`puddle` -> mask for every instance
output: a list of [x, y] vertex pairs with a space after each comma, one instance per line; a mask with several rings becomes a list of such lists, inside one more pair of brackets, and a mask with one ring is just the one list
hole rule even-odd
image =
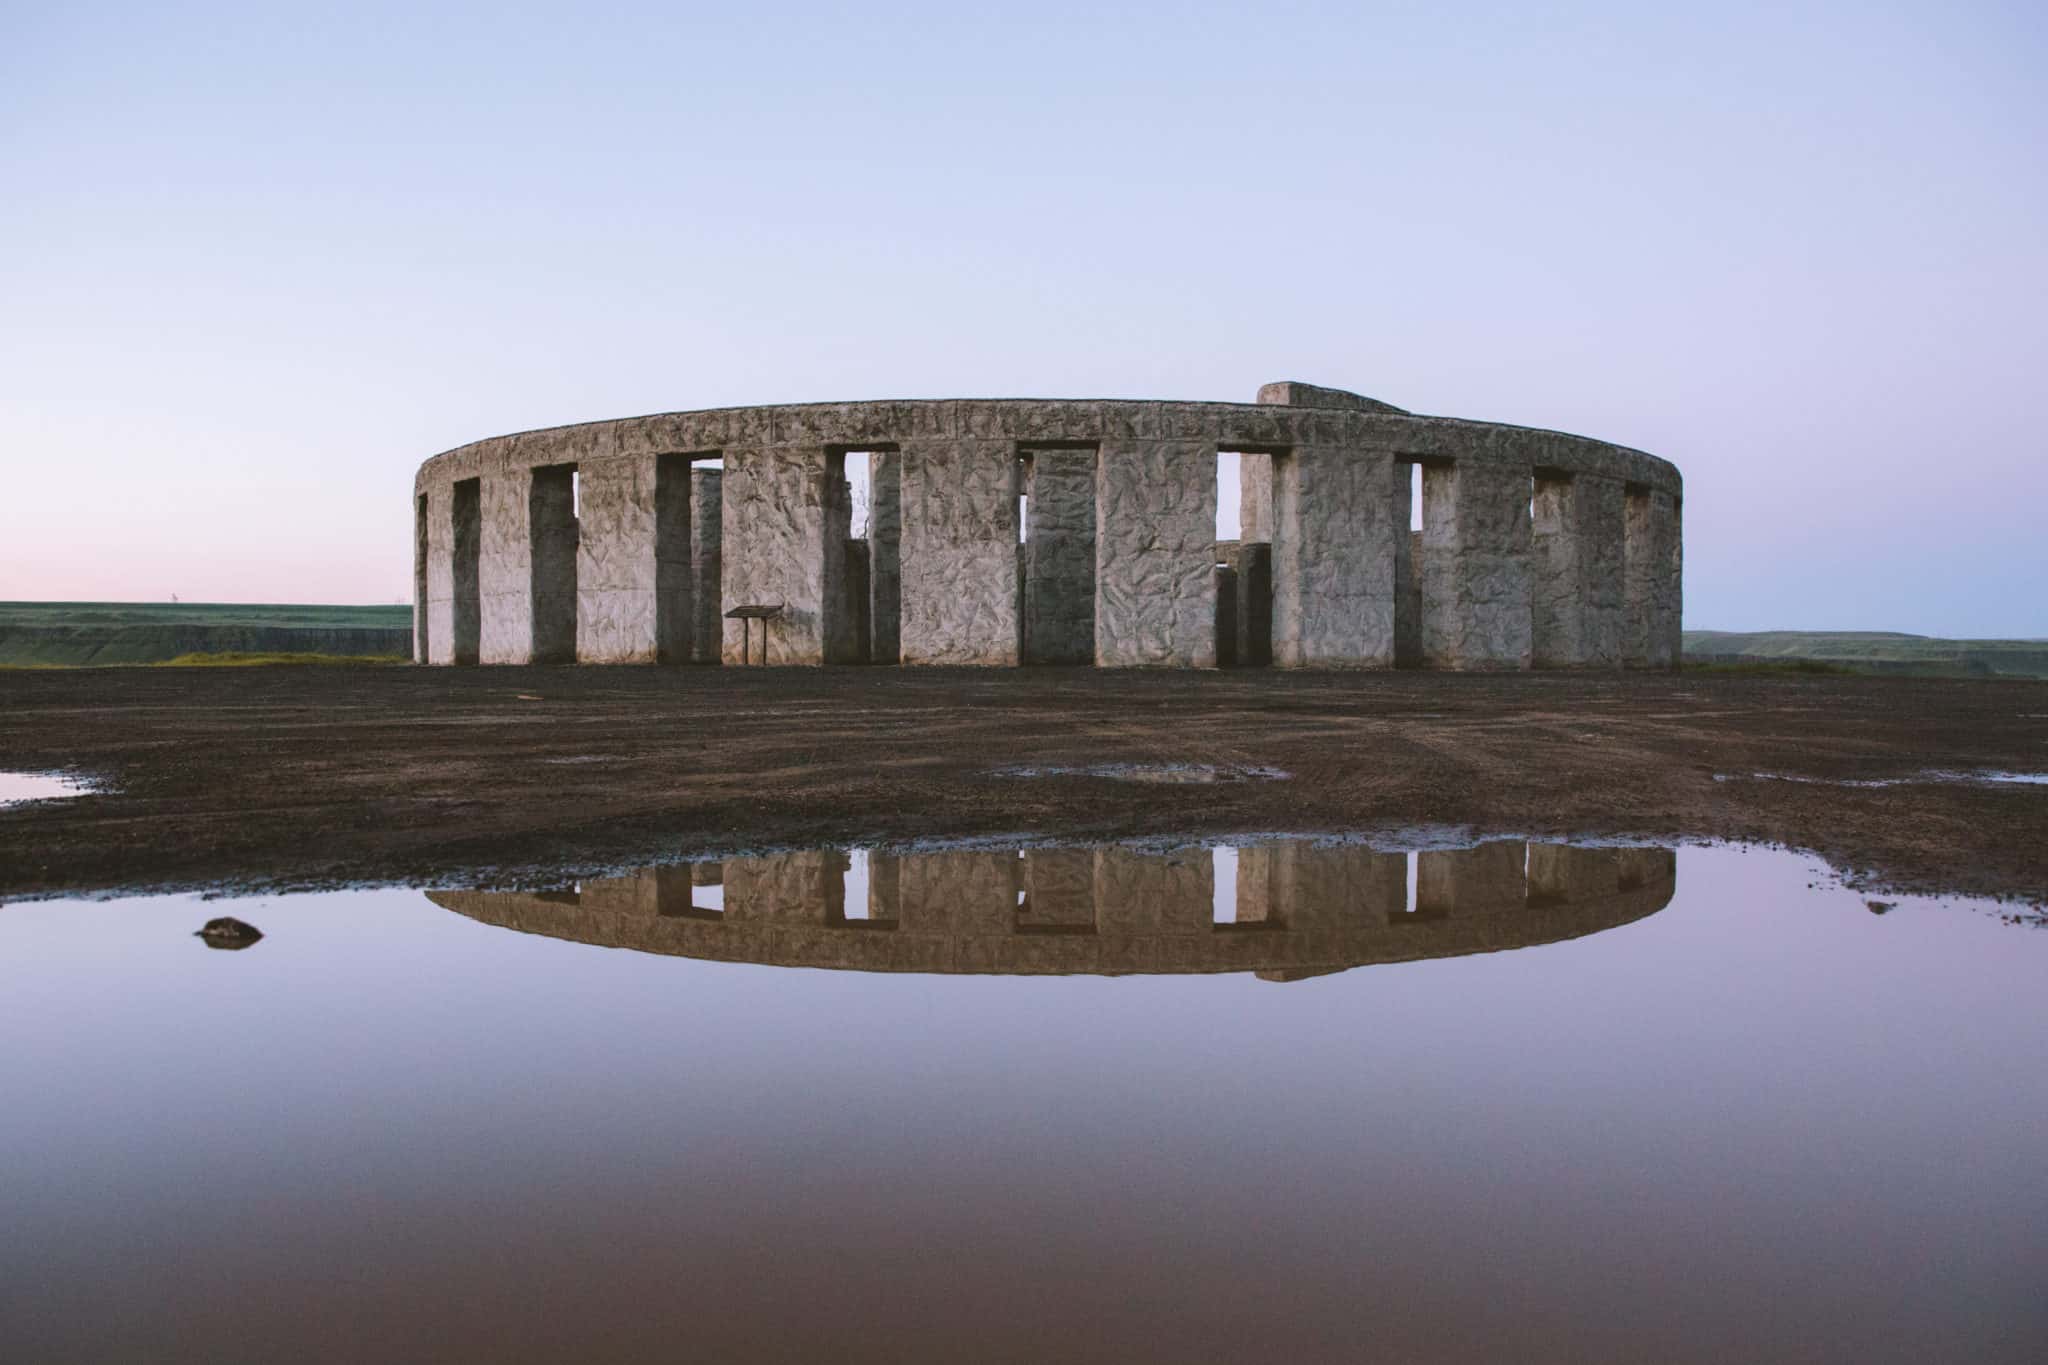
[[[1407, 1359], [1623, 1360], [1834, 1359], [2038, 1360], [2042, 1165], [2048, 1082], [2032, 1042], [2048, 1034], [2048, 935], [2011, 928], [2012, 905], [1858, 893], [1809, 858], [1770, 849], [1464, 841], [1430, 830], [1346, 840], [1251, 836], [1221, 845], [1006, 843], [764, 852], [522, 890], [386, 888], [237, 899], [231, 923], [197, 895], [0, 906], [1, 1315], [10, 1360], [386, 1360], [425, 1340], [443, 1360], [562, 1359], [670, 1359], [678, 1342], [731, 1359], [1072, 1359], [1079, 1320], [1090, 1360], [1260, 1360]], [[165, 1266], [205, 1266], [206, 1284], [233, 1286], [234, 1310]], [[1901, 1265], [1939, 1267], [1896, 1294]]]
[[0, 771], [0, 806], [9, 806], [44, 800], [57, 799], [92, 794], [95, 788], [89, 781], [56, 773], [16, 772]]
[[1116, 781], [1161, 784], [1207, 784], [1286, 780], [1293, 774], [1275, 767], [1250, 765], [1147, 764], [1106, 763], [1074, 766], [1042, 765], [1022, 765], [993, 769], [991, 775], [1010, 778], [1087, 777]]
[[1938, 784], [1995, 784], [2048, 785], [2048, 773], [2020, 773], [2016, 772], [1928, 770], [1908, 777], [1877, 779], [1828, 779], [1801, 775], [1766, 772], [1743, 774], [1715, 774], [1713, 780], [1720, 782], [1747, 780], [1775, 781], [1849, 788], [1877, 789], [1911, 785]]

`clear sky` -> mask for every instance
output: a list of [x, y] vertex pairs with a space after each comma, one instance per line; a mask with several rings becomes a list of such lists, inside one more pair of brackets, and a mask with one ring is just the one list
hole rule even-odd
[[1411, 409], [1581, 431], [1665, 455], [1686, 475], [1686, 624], [2048, 636], [2048, 449], [2048, 12], [2039, 5], [1063, 5], [376, 6], [0, 4], [0, 598], [372, 602], [409, 596], [411, 472], [425, 455], [492, 433], [660, 410], [832, 398], [1044, 395], [1250, 399], [1261, 381], [1290, 377], [1355, 389]]

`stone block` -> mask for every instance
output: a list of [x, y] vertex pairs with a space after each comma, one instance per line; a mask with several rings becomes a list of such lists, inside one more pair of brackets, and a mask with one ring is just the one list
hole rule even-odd
[[689, 653], [691, 661], [704, 664], [721, 663], [723, 626], [722, 551], [722, 471], [718, 467], [693, 467], [689, 469], [690, 555], [688, 569], [692, 624]]
[[[771, 665], [817, 665], [826, 662], [827, 634], [826, 532], [829, 504], [837, 500], [827, 494], [827, 453], [821, 448], [769, 448], [731, 448], [725, 452], [721, 492], [721, 582], [723, 611], [742, 605], [782, 605], [781, 616], [766, 623], [766, 659]], [[743, 665], [742, 621], [722, 620], [724, 663]], [[752, 627], [758, 662], [762, 627]]]
[[1199, 442], [1140, 442], [1103, 446], [1097, 469], [1096, 663], [1100, 666], [1214, 667], [1215, 458], [1213, 445]]
[[1427, 666], [1464, 669], [1517, 669], [1530, 667], [1532, 611], [1530, 505], [1532, 472], [1525, 467], [1462, 459], [1450, 463], [1425, 463], [1422, 583], [1422, 649]]
[[1396, 484], [1400, 467], [1386, 451], [1303, 447], [1275, 460], [1273, 559], [1273, 662], [1282, 667], [1391, 667], [1395, 659], [1397, 563], [1407, 523], [1394, 523], [1398, 504], [1405, 502], [1406, 483]]
[[[579, 467], [580, 496], [576, 519], [575, 614], [576, 658], [579, 662], [638, 663], [655, 662], [659, 654], [659, 599], [660, 571], [657, 500], [661, 476], [658, 457], [638, 456], [612, 459]], [[687, 534], [687, 505], [681, 510]]]
[[1091, 663], [1094, 656], [1096, 497], [1096, 452], [1091, 449], [1043, 449], [1027, 453], [1025, 493], [1028, 507], [1025, 550], [1023, 628], [1026, 662], [1054, 664]]
[[1014, 665], [1019, 661], [1018, 506], [1018, 460], [1011, 442], [988, 440], [907, 443], [901, 453], [903, 520], [900, 548], [900, 657], [904, 664]]

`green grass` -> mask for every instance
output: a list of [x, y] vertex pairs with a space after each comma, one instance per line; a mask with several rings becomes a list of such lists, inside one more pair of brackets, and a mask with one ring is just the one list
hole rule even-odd
[[364, 657], [410, 655], [412, 618], [410, 606], [352, 606], [269, 604], [0, 602], [0, 667], [136, 665], [224, 657]]
[[1916, 676], [1955, 676], [2048, 678], [2048, 639], [1953, 639], [1888, 632], [1808, 632], [1788, 631], [1732, 632], [1691, 630], [1684, 632], [1684, 655], [1688, 667], [1711, 665], [1785, 665], [1808, 662], [1833, 665], [1848, 671]]

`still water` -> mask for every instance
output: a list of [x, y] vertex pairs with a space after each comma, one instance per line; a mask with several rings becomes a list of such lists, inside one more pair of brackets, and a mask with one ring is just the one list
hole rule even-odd
[[[1795, 855], [1725, 848], [1579, 849], [1509, 843], [1418, 854], [1293, 841], [1226, 849], [964, 849], [897, 855], [825, 850], [646, 871], [535, 892], [380, 890], [227, 901], [174, 897], [0, 906], [0, 1359], [44, 1361], [669, 1360], [2041, 1360], [2048, 1344], [2041, 1252], [2048, 1248], [2047, 934], [1985, 904], [1901, 900], [1881, 915]], [[245, 951], [211, 951], [192, 931], [226, 913], [263, 930]]]

